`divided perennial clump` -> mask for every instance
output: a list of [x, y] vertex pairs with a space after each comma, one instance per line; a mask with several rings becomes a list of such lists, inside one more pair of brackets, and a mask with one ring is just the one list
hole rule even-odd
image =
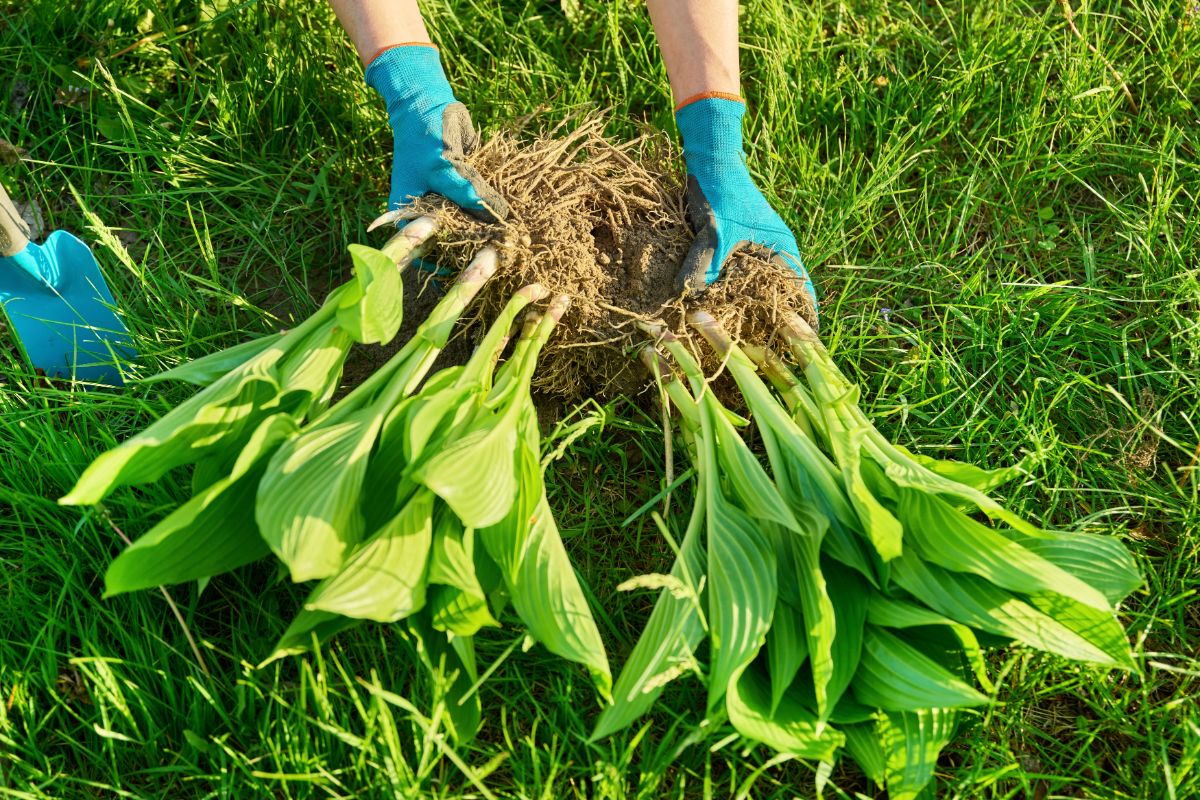
[[[966, 709], [987, 704], [992, 687], [980, 643], [1017, 642], [1071, 659], [1124, 669], [1137, 668], [1112, 606], [1141, 583], [1129, 552], [1114, 538], [1041, 530], [985, 494], [1019, 470], [982, 470], [964, 463], [918, 457], [882, 437], [857, 405], [857, 390], [841, 375], [811, 328], [795, 314], [784, 319], [780, 332], [808, 381], [804, 385], [765, 347], [739, 348], [711, 315], [696, 311], [688, 321], [707, 340], [737, 384], [761, 440], [769, 468], [764, 468], [737, 429], [747, 423], [723, 406], [686, 342], [659, 324], [642, 326], [672, 358], [684, 381], [651, 345], [641, 352], [665, 399], [673, 408], [696, 473], [696, 500], [678, 558], [642, 636], [617, 680], [613, 703], [600, 717], [594, 736], [605, 736], [628, 725], [644, 713], [667, 682], [685, 674], [698, 673], [707, 685], [710, 716], [723, 713], [741, 734], [784, 753], [831, 763], [842, 747], [894, 798], [916, 797], [930, 781], [938, 753], [951, 740]], [[708, 668], [700, 666], [696, 653], [703, 640], [708, 644]], [[977, 511], [993, 520], [995, 528], [972, 517]], [[759, 367], [775, 387], [774, 393], [759, 376]]]
[[[307, 599], [266, 660], [297, 654], [363, 621], [405, 624], [443, 697], [444, 724], [461, 741], [481, 725], [475, 638], [498, 626], [510, 602], [531, 640], [586, 668], [605, 703], [592, 739], [621, 731], [649, 711], [671, 681], [697, 675], [706, 687], [705, 726], [727, 721], [745, 738], [818, 763], [818, 786], [845, 753], [894, 798], [914, 798], [928, 787], [939, 752], [994, 692], [983, 650], [1012, 642], [1106, 668], [1137, 668], [1114, 607], [1142, 581], [1130, 555], [1114, 537], [1043, 530], [987, 494], [1022, 469], [991, 470], [917, 455], [885, 439], [859, 407], [857, 389], [842, 375], [803, 316], [788, 311], [803, 293], [791, 273], [744, 251], [708, 296], [686, 302], [664, 289], [688, 239], [677, 175], [652, 169], [667, 162], [649, 139], [622, 148], [604, 141], [594, 120], [573, 132], [519, 146], [503, 134], [476, 152], [473, 164], [510, 200], [516, 219], [497, 229], [424, 199], [416, 207], [438, 215], [413, 219], [380, 250], [350, 248], [356, 274], [301, 325], [197, 360], [152, 378], [190, 381], [202, 390], [140, 433], [94, 460], [62, 503], [97, 504], [116, 487], [158, 481], [191, 464], [191, 496], [120, 555], [105, 573], [106, 595], [206, 578], [274, 554], [295, 582], [312, 583]], [[643, 631], [613, 686], [603, 643], [547, 502], [540, 431], [530, 391], [536, 386], [557, 399], [627, 390], [639, 373], [629, 353], [638, 351], [677, 427], [694, 471], [694, 501], [671, 574], [634, 577], [626, 586], [662, 589]], [[361, 384], [342, 388], [342, 370], [352, 343], [385, 344], [398, 334], [403, 308], [399, 270], [420, 254], [458, 277], [400, 350]], [[476, 329], [474, 354], [433, 373], [456, 324]], [[764, 344], [783, 341], [787, 362]], [[693, 348], [691, 331], [708, 343]]]
[[[174, 468], [193, 463], [192, 496], [114, 560], [105, 575], [106, 595], [212, 577], [274, 553], [296, 582], [319, 580], [268, 660], [295, 653], [363, 621], [407, 622], [429, 666], [445, 674], [447, 725], [460, 739], [472, 737], [480, 719], [473, 637], [481, 628], [498, 626], [497, 618], [510, 601], [531, 637], [556, 654], [586, 666], [601, 694], [608, 696], [611, 680], [604, 648], [546, 500], [539, 430], [529, 389], [539, 354], [570, 303], [566, 296], [555, 297], [543, 313], [528, 315], [508, 357], [501, 362], [514, 323], [525, 308], [549, 295], [536, 283], [515, 291], [466, 364], [427, 375], [469, 302], [496, 272], [498, 257], [494, 248], [482, 248], [406, 344], [383, 367], [331, 406], [350, 343], [387, 343], [400, 327], [398, 268], [411, 261], [435, 226], [426, 221], [409, 225], [381, 252], [355, 247], [356, 277], [333, 293], [319, 311], [295, 329], [229, 349], [160, 375], [208, 386], [153, 425], [95, 460], [61, 503], [95, 504], [117, 486], [160, 480]], [[372, 328], [369, 318], [387, 317], [388, 329]]]

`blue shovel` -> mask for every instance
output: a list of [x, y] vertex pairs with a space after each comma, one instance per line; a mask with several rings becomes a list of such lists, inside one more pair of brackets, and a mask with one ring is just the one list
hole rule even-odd
[[124, 384], [121, 365], [136, 357], [127, 328], [115, 312], [115, 302], [91, 250], [80, 240], [66, 231], [53, 231], [40, 246], [29, 241], [27, 228], [4, 189], [0, 184], [0, 304], [29, 363], [47, 376], [113, 386]]

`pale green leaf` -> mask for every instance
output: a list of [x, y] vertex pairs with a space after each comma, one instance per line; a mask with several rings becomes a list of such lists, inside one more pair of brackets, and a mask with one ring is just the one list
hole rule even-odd
[[933, 778], [938, 756], [943, 748], [950, 743], [956, 731], [958, 713], [952, 708], [933, 708], [904, 712], [889, 712], [880, 716], [876, 728], [882, 751], [886, 758], [886, 782], [889, 800], [916, 800]]
[[284, 352], [276, 345], [268, 349], [176, 407], [146, 429], [98, 457], [86, 468], [73, 489], [58, 502], [67, 505], [96, 504], [117, 486], [153, 482], [175, 467], [195, 462], [211, 453], [240, 447], [244, 440], [272, 410], [268, 406], [277, 400], [280, 390], [274, 366]]
[[739, 669], [752, 661], [765, 641], [777, 599], [777, 569], [774, 549], [755, 521], [714, 491], [706, 497], [706, 518], [708, 553], [708, 616], [712, 653], [709, 678], [709, 709], [715, 707]]
[[1115, 537], [1086, 533], [1043, 531], [1041, 536], [1033, 537], [1015, 534], [1010, 537], [1023, 547], [1102, 592], [1110, 603], [1116, 604], [1144, 582], [1130, 551]]
[[969, 706], [987, 704], [987, 698], [916, 648], [884, 629], [868, 625], [865, 632], [862, 656], [853, 684], [853, 692], [859, 702], [889, 711], [906, 711], [933, 708]]
[[317, 611], [301, 610], [294, 619], [275, 646], [271, 655], [260, 664], [260, 668], [274, 661], [289, 655], [296, 655], [311, 651], [315, 640], [318, 645], [327, 641], [338, 633], [361, 624], [363, 620], [346, 617], [341, 615]]
[[817, 717], [787, 694], [776, 707], [772, 707], [769, 682], [758, 675], [755, 669], [741, 667], [730, 683], [725, 699], [725, 705], [731, 723], [742, 736], [765, 744], [777, 751], [809, 759], [828, 761], [845, 742], [845, 736], [833, 726], [819, 722]]
[[269, 349], [279, 345], [284, 333], [266, 335], [184, 363], [173, 368], [146, 378], [143, 382], [148, 383], [175, 380], [190, 383], [201, 387], [209, 385]]
[[994, 687], [988, 676], [981, 648], [973, 631], [969, 627], [927, 608], [902, 600], [887, 597], [874, 592], [869, 600], [867, 620], [872, 624], [881, 627], [902, 629], [923, 626], [947, 626], [959, 640], [963, 654], [971, 665], [976, 678], [985, 689], [992, 691]]
[[356, 277], [356, 285], [349, 287], [337, 309], [337, 320], [350, 336], [363, 344], [387, 344], [396, 335], [402, 322], [403, 288], [399, 269], [388, 256], [377, 250], [353, 243], [349, 248]]
[[653, 610], [617, 680], [613, 691], [614, 703], [604, 709], [591, 736], [593, 741], [610, 735], [626, 727], [649, 710], [669, 677], [684, 674], [683, 666], [694, 660], [693, 651], [704, 636], [704, 625], [697, 605], [701, 598], [699, 582], [706, 571], [707, 556], [703, 543], [705, 505], [701, 496], [695, 500], [689, 523], [670, 574], [689, 587], [694, 595], [690, 598], [678, 597], [668, 591], [661, 591]]
[[1029, 549], [971, 518], [937, 495], [905, 487], [897, 487], [899, 500], [897, 512], [904, 524], [906, 533], [915, 550], [923, 559], [951, 570], [976, 574], [998, 586], [1016, 592], [1032, 593], [1049, 591], [1063, 594], [1102, 610], [1112, 610], [1102, 592], [1046, 560]]
[[383, 622], [394, 622], [407, 617], [425, 605], [426, 574], [432, 537], [433, 496], [427, 492], [419, 492], [384, 527], [373, 534], [351, 555], [337, 572], [317, 585], [305, 603], [306, 609]]
[[105, 575], [105, 596], [167, 584], [175, 584], [221, 574], [261, 558], [271, 552], [258, 534], [253, 512], [255, 492], [269, 455], [284, 438], [295, 433], [296, 427], [290, 416], [279, 414], [264, 420], [251, 436], [230, 473], [187, 501], [137, 540], [111, 563]]
[[801, 666], [808, 657], [809, 652], [802, 612], [780, 598], [775, 607], [771, 626], [767, 633], [766, 644], [771, 691], [770, 709], [772, 713], [776, 710], [784, 694], [792, 684]]
[[263, 538], [289, 569], [293, 580], [298, 582], [331, 576], [342, 564], [349, 550], [361, 537], [362, 518], [357, 506], [368, 457], [382, 422], [381, 412], [370, 406], [345, 416], [343, 421], [316, 425], [284, 443], [275, 453], [260, 484], [256, 507], [256, 518]]
[[1014, 639], [1032, 647], [1076, 660], [1112, 665], [1114, 660], [1101, 649], [1058, 621], [1035, 608], [1024, 600], [974, 575], [949, 571], [923, 561], [914, 554], [907, 554], [893, 563], [893, 578], [897, 584], [931, 608], [956, 621], [986, 632]]

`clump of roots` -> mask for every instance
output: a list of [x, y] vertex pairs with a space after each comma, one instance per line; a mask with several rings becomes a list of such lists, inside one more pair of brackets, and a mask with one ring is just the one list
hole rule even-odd
[[[681, 335], [688, 334], [683, 317], [687, 308], [703, 308], [719, 320], [733, 336], [766, 343], [781, 314], [794, 310], [812, 318], [811, 302], [791, 272], [769, 262], [762, 253], [735, 253], [721, 280], [701, 295], [684, 300], [676, 290], [675, 276], [693, 237], [685, 217], [682, 162], [667, 135], [652, 132], [622, 144], [604, 138], [602, 119], [592, 117], [533, 136], [518, 128], [494, 135], [471, 156], [472, 165], [509, 201], [510, 213], [503, 223], [488, 224], [431, 195], [409, 206], [406, 216], [431, 215], [438, 219], [438, 234], [424, 258], [456, 273], [483, 244], [499, 245], [503, 265], [474, 302], [478, 320], [491, 320], [517, 288], [534, 282], [544, 285], [552, 295], [567, 294], [573, 302], [541, 357], [534, 388], [567, 402], [587, 397], [609, 398], [618, 394], [636, 394], [649, 383], [643, 368], [629, 352], [643, 340], [633, 323], [639, 320], [662, 320]], [[695, 348], [710, 359], [709, 348]]]

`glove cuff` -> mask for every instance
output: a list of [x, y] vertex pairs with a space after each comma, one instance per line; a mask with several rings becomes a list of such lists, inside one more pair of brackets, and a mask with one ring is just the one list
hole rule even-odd
[[424, 115], [456, 101], [443, 69], [439, 53], [436, 47], [427, 43], [406, 43], [385, 48], [372, 59], [365, 71], [365, 81], [382, 96], [393, 120], [400, 113], [414, 112]]
[[717, 93], [706, 93], [684, 101], [675, 112], [675, 117], [683, 142], [685, 161], [692, 167], [702, 163], [732, 159], [741, 162], [743, 158], [742, 122], [746, 109], [744, 102], [734, 96]]

